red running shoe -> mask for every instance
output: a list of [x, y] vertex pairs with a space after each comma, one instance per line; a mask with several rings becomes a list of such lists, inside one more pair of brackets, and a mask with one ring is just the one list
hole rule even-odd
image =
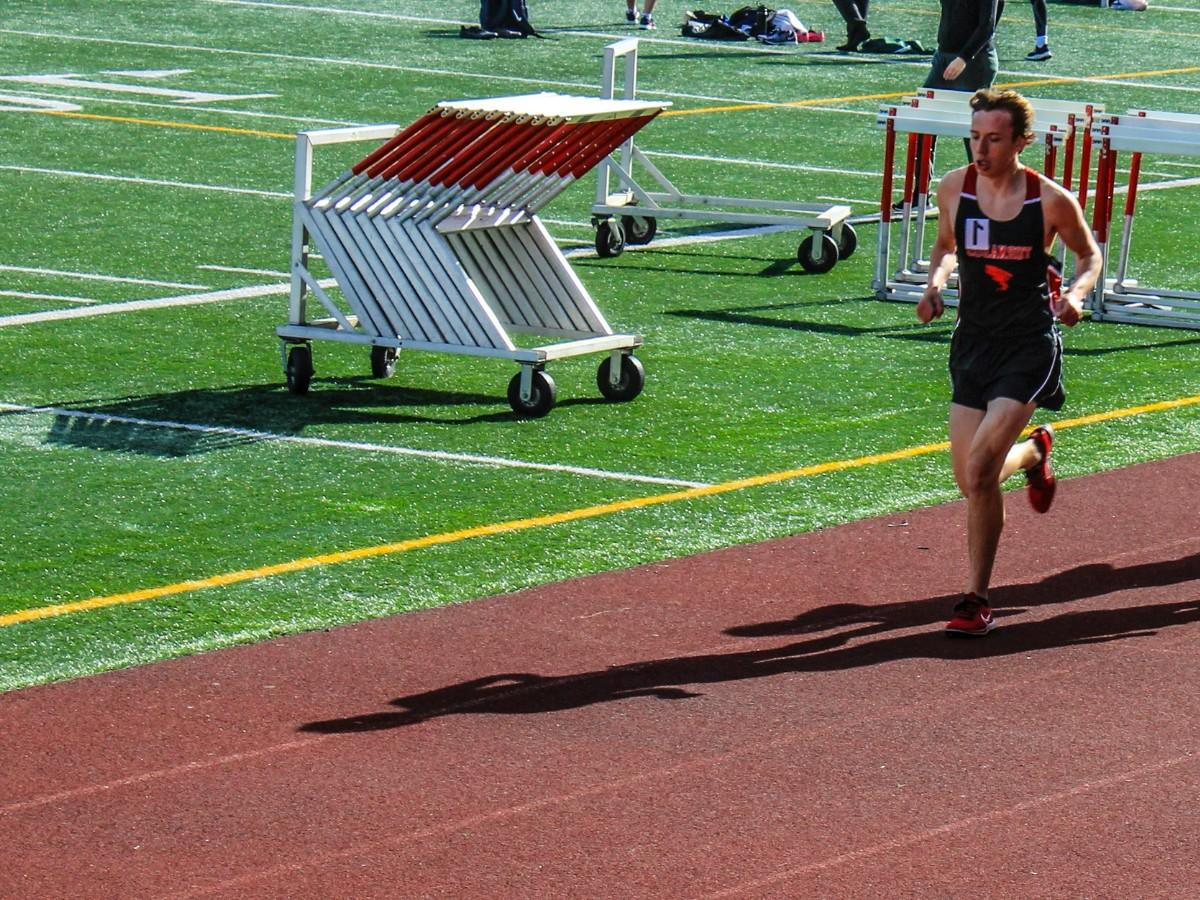
[[945, 625], [945, 632], [949, 635], [959, 635], [981, 637], [987, 635], [995, 626], [994, 618], [987, 601], [973, 594], [967, 594], [955, 605], [952, 619]]
[[1041, 453], [1041, 459], [1038, 463], [1026, 470], [1027, 486], [1027, 493], [1031, 505], [1036, 512], [1043, 513], [1048, 511], [1054, 499], [1056, 488], [1056, 480], [1053, 473], [1050, 459], [1054, 437], [1053, 429], [1049, 424], [1036, 427], [1030, 437]]

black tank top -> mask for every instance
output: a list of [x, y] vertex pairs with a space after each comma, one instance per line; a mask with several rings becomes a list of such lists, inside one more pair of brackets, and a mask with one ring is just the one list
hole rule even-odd
[[1046, 331], [1054, 325], [1046, 280], [1048, 259], [1044, 245], [1044, 225], [1039, 175], [1026, 168], [1026, 198], [1018, 214], [1012, 220], [1000, 221], [989, 219], [980, 209], [976, 195], [977, 169], [973, 163], [967, 168], [955, 222], [959, 288], [959, 325], [974, 333], [1003, 337]]

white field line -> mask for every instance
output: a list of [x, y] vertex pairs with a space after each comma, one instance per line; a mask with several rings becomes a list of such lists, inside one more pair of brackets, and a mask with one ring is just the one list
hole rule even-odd
[[[263, 0], [203, 0], [214, 4], [302, 12], [313, 12], [326, 15], [345, 16], [356, 16], [395, 21], [416, 22], [434, 25], [455, 26], [463, 24], [477, 24], [477, 21], [465, 21], [461, 19], [445, 19], [361, 10], [343, 7], [293, 4]], [[636, 36], [643, 41], [658, 44], [695, 47], [698, 43], [695, 39], [667, 38], [638, 31], [620, 31], [608, 33], [589, 30], [575, 30], [567, 28], [552, 28], [548, 33], [588, 38], [601, 38], [611, 41]], [[745, 51], [775, 54], [787, 54], [793, 51], [757, 42], [748, 42], [729, 45]]]
[[395, 455], [496, 468], [518, 468], [622, 481], [681, 487], [709, 487], [708, 483], [634, 474], [584, 467], [509, 459], [498, 457], [419, 449], [387, 445], [282, 434], [249, 429], [159, 420], [42, 406], [35, 407], [0, 402], [0, 410], [16, 413], [64, 417], [108, 424], [121, 424], [263, 441]]
[[[399, 65], [346, 58], [312, 56], [160, 42], [142, 41], [15, 29], [0, 29], [0, 33], [55, 40], [85, 42], [234, 56], [387, 71], [395, 71], [460, 78], [473, 78], [492, 83], [498, 82], [537, 86], [541, 88], [556, 87], [584, 90], [590, 93], [598, 88], [595, 82], [570, 82], [454, 70]], [[787, 101], [719, 97], [673, 91], [656, 91], [643, 87], [638, 96], [686, 99], [732, 105], [769, 105], [801, 109], [817, 107], [787, 107]], [[1200, 92], [1200, 88], [1193, 88], [1132, 81], [1056, 76], [1062, 82], [1128, 85], [1140, 88]], [[628, 32], [602, 35], [592, 32], [555, 32], [591, 38], [599, 37], [614, 40], [630, 37]], [[1045, 79], [1045, 72], [1004, 72], [1016, 77]], [[856, 115], [875, 115], [868, 111], [820, 107], [827, 111]], [[695, 46], [695, 42], [687, 39], [672, 42], [654, 37], [653, 42]], [[894, 63], [928, 68], [928, 61], [895, 61]], [[421, 17], [421, 21], [461, 24], [458, 20], [434, 20]], [[750, 48], [754, 52], [780, 52], [767, 48]], [[302, 7], [307, 11], [316, 7]]]
[[[798, 226], [773, 224], [759, 226], [739, 227], [735, 229], [710, 232], [700, 235], [689, 235], [670, 238], [655, 238], [651, 245], [636, 246], [628, 245], [624, 252], [638, 252], [659, 248], [686, 245], [698, 245], [723, 241], [796, 230], [804, 226]], [[599, 256], [593, 246], [571, 248], [562, 252], [566, 258], [589, 258]], [[714, 213], [714, 219], [719, 221], [719, 214]]]
[[197, 269], [226, 272], [240, 274], [249, 274], [260, 275], [268, 277], [289, 278], [288, 273], [274, 270], [247, 268], [216, 265], [199, 265]]
[[[448, 69], [408, 66], [347, 58], [312, 56], [264, 51], [255, 51], [227, 48], [75, 35], [70, 34], [9, 29], [0, 29], [0, 34], [12, 34], [25, 37], [44, 38], [56, 41], [72, 41], [211, 54], [355, 68], [463, 78], [473, 78], [490, 83], [507, 82], [536, 86], [573, 88], [595, 92], [599, 83], [564, 82], [483, 72], [473, 73]], [[718, 101], [720, 98], [696, 98]], [[732, 100], [719, 102], [753, 102]], [[673, 95], [654, 92], [663, 96]]]
[[[85, 308], [75, 308], [14, 315], [0, 317], [0, 328], [39, 323], [171, 307], [195, 305], [232, 300], [287, 294], [291, 289], [290, 283], [282, 283], [247, 287], [162, 298], [101, 304]], [[319, 282], [324, 287], [332, 286], [335, 282], [331, 280]]]
[[[341, 7], [300, 5], [262, 0], [205, 0], [215, 4], [280, 9], [292, 11], [313, 11], [327, 14], [351, 16], [355, 15], [403, 21], [419, 21], [442, 25], [465, 24], [460, 20], [448, 20], [355, 10]], [[1154, 89], [1200, 92], [1200, 88], [1149, 84], [1142, 82], [1054, 75], [1050, 77], [1072, 82], [1114, 84]], [[631, 36], [629, 31], [608, 33], [562, 29], [554, 29], [555, 34], [610, 40], [618, 40]], [[749, 42], [731, 45], [745, 51], [790, 56], [794, 51]], [[927, 69], [929, 63], [927, 58], [915, 59], [881, 57], [873, 58], [873, 62]], [[695, 39], [677, 38], [671, 39], [637, 33], [643, 42], [666, 45], [697, 46]], [[1001, 70], [1001, 75], [1041, 79], [1046, 78], [1046, 72], [1021, 72]], [[718, 98], [694, 98], [722, 101]], [[1154, 34], [1153, 30], [1146, 30], [1146, 34]]]
[[0, 171], [11, 171], [32, 174], [41, 174], [59, 177], [66, 177], [163, 187], [247, 195], [275, 199], [292, 199], [291, 193], [183, 182], [106, 174], [15, 165], [0, 165]]
[[[0, 171], [6, 171], [136, 184], [144, 185], [248, 195], [274, 199], [292, 199], [292, 193], [164, 180], [18, 165], [0, 164]], [[695, 161], [798, 172], [807, 172], [872, 178], [878, 180], [883, 176], [877, 172], [818, 166], [660, 151], [642, 151], [649, 157]]]
[[0, 296], [28, 299], [43, 300], [87, 304], [93, 304], [99, 302], [95, 299], [75, 296], [8, 290], [0, 290]]
[[[172, 297], [102, 304], [92, 306], [6, 316], [0, 317], [0, 328], [30, 324], [170, 307], [175, 307], [284, 294], [290, 292], [290, 282], [223, 290]], [[763, 225], [669, 238], [656, 239], [652, 244], [640, 247], [628, 246], [625, 252], [635, 252], [663, 247], [709, 243], [802, 229], [801, 225]], [[1139, 185], [1139, 192], [1200, 185], [1200, 177]], [[76, 277], [126, 281], [130, 280], [7, 266], [0, 266], [0, 270], [4, 269], [49, 274], [72, 275]], [[563, 255], [568, 258], [589, 258], [597, 255], [594, 249], [584, 246], [564, 250]], [[850, 224], [867, 224], [878, 220], [879, 212], [870, 212], [850, 217]], [[587, 224], [555, 220], [559, 224], [571, 227], [591, 227]], [[333, 278], [320, 281], [322, 288], [337, 284]], [[1127, 193], [1128, 187], [1115, 188], [1114, 195]], [[719, 211], [714, 210], [713, 221], [720, 221]]]
[[[1176, 179], [1168, 181], [1145, 184], [1138, 184], [1138, 192], [1158, 190], [1163, 190], [1180, 187], [1190, 187], [1200, 184], [1200, 177], [1188, 178]], [[1114, 190], [1114, 194], [1121, 194], [1128, 193], [1128, 187], [1125, 186]]]
[[[187, 107], [201, 111], [229, 116], [297, 123], [306, 127], [314, 125], [343, 127], [357, 124], [346, 120], [295, 116], [291, 115], [211, 106]], [[179, 104], [88, 95], [65, 94], [57, 91], [22, 90], [19, 96], [37, 97], [58, 100], [73, 100], [81, 103], [118, 105], [122, 107], [142, 107], [167, 110], [180, 110]], [[19, 95], [11, 94], [13, 98]]]
[[237, 6], [334, 15], [350, 17], [362, 17], [394, 21], [414, 22], [441, 25], [454, 25], [463, 24], [462, 20], [437, 19], [426, 16], [418, 16], [361, 10], [350, 8], [276, 2], [265, 2], [265, 0], [203, 0], [206, 2], [218, 5]]
[[[598, 82], [573, 82], [521, 77], [485, 72], [473, 73], [460, 70], [398, 65], [350, 58], [311, 56], [265, 51], [255, 51], [227, 48], [87, 36], [59, 33], [0, 28], [0, 34], [12, 34], [17, 36], [168, 50], [286, 61], [291, 62], [442, 76], [464, 79], [471, 78], [491, 83], [509, 83], [546, 88], [566, 88], [585, 91], [590, 95], [598, 89]], [[685, 99], [731, 105], [784, 105], [785, 101], [721, 97], [672, 91], [658, 91], [644, 88], [639, 90], [639, 97], [656, 97]], [[628, 33], [603, 36], [613, 40], [629, 37]], [[571, 32], [588, 37], [598, 37], [594, 32]], [[694, 47], [694, 42], [682, 40], [676, 43]], [[860, 114], [859, 111], [837, 110], [844, 113]]]
[[75, 279], [122, 283], [200, 291], [209, 290], [208, 286], [185, 283], [168, 282], [98, 274], [94, 273], [83, 273], [41, 268], [34, 268], [0, 264], [0, 271], [18, 272], [29, 274], [65, 277]]
[[647, 157], [670, 158], [724, 164], [741, 165], [759, 168], [767, 168], [791, 171], [809, 172], [867, 177], [881, 180], [882, 174], [878, 171], [868, 171], [809, 165], [772, 162], [696, 154], [691, 154], [642, 150]]

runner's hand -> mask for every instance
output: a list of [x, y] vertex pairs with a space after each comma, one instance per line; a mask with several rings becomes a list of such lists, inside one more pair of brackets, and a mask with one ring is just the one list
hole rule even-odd
[[1073, 297], [1068, 293], [1057, 298], [1054, 304], [1054, 311], [1055, 315], [1061, 323], [1069, 327], [1073, 326], [1079, 322], [1082, 314], [1082, 301]]
[[936, 287], [927, 287], [923, 293], [916, 307], [916, 315], [920, 322], [927, 323], [941, 316], [944, 311], [944, 304], [941, 293], [941, 289]]

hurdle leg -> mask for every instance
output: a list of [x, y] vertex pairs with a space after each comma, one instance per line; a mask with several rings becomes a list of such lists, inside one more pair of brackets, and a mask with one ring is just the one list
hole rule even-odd
[[929, 199], [929, 190], [931, 182], [931, 171], [933, 151], [936, 139], [934, 135], [922, 135], [919, 144], [919, 161], [915, 179], [916, 187], [916, 210], [914, 224], [914, 236], [911, 248], [911, 258], [908, 262], [909, 271], [919, 271], [924, 242], [925, 222]]
[[894, 124], [889, 120], [886, 126], [883, 172], [883, 181], [880, 204], [880, 224], [878, 232], [875, 274], [872, 287], [876, 294], [877, 299], [885, 299], [888, 272], [892, 217], [895, 141], [895, 133]]
[[1115, 277], [1114, 290], [1119, 292], [1126, 278], [1130, 251], [1131, 234], [1138, 182], [1140, 173], [1141, 152], [1134, 152], [1131, 157], [1128, 188], [1125, 206], [1123, 226], [1118, 255], [1117, 269]]
[[309, 235], [299, 208], [311, 193], [313, 143], [306, 133], [298, 133], [296, 144], [293, 221], [290, 271], [291, 287], [289, 306], [289, 324], [304, 324], [306, 320], [306, 286], [301, 274], [301, 269], [307, 269], [309, 254]]
[[901, 262], [902, 270], [907, 267], [908, 252], [912, 214], [913, 183], [916, 165], [918, 135], [914, 132], [909, 132], [908, 139], [905, 166], [905, 176], [902, 203], [902, 214], [898, 257]]

